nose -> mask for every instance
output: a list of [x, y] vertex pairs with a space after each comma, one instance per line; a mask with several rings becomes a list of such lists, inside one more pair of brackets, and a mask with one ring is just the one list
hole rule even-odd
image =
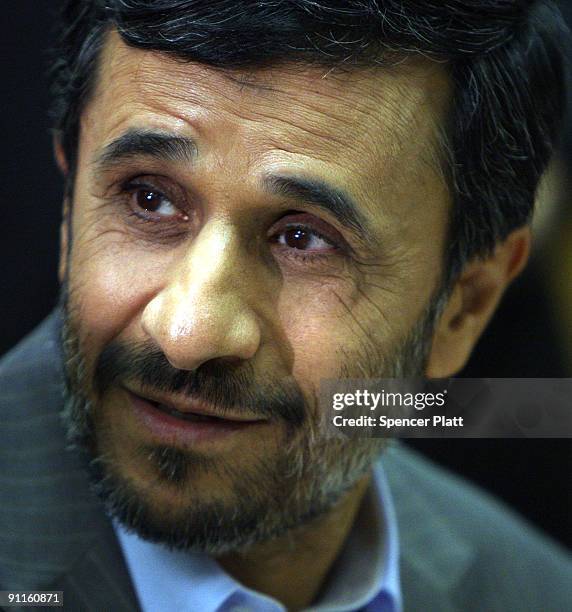
[[146, 306], [142, 315], [143, 330], [162, 350], [167, 359], [176, 369], [195, 370], [202, 364], [215, 358], [227, 358], [245, 360], [252, 358], [260, 346], [261, 332], [257, 316], [249, 303], [243, 265], [238, 240], [228, 228], [213, 223], [210, 227], [206, 225], [169, 271], [168, 280]]

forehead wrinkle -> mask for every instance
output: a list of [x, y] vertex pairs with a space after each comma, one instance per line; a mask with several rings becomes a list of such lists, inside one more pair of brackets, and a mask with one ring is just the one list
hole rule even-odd
[[[268, 102], [268, 98], [252, 108], [248, 108], [248, 116], [244, 114], [239, 115], [246, 120], [252, 119], [258, 121], [267, 119], [287, 127], [287, 132], [291, 128], [330, 144], [345, 147], [351, 144], [351, 138], [357, 139], [363, 135], [371, 133], [377, 122], [379, 112], [369, 113], [367, 108], [361, 109], [359, 101], [353, 99], [349, 100], [341, 96], [333, 95], [324, 96], [320, 93], [318, 98], [288, 92], [279, 105], [273, 100]], [[289, 109], [286, 114], [283, 109]]]
[[[312, 148], [311, 152], [319, 156], [320, 149], [316, 145], [321, 142], [328, 150], [334, 146], [336, 150], [347, 147], [348, 139], [343, 137], [339, 130], [325, 130], [315, 121], [296, 121], [296, 114], [293, 110], [289, 114], [295, 118], [289, 118], [284, 114], [276, 113], [262, 113], [257, 110], [257, 117], [249, 117], [238, 115], [247, 122], [263, 125], [265, 121], [271, 120], [275, 125], [283, 127], [285, 129], [273, 132], [274, 138], [269, 137], [279, 144], [289, 144], [294, 146], [298, 145], [303, 150], [307, 150], [308, 143], [311, 143]], [[279, 140], [275, 140], [276, 136]]]
[[[234, 92], [224, 88], [216, 88], [215, 95], [227, 102], [223, 108], [229, 113], [246, 121], [258, 122], [264, 119], [268, 119], [284, 124], [289, 128], [299, 129], [313, 137], [339, 145], [347, 146], [348, 138], [337, 136], [341, 127], [351, 130], [354, 135], [366, 135], [371, 132], [376, 123], [390, 124], [395, 122], [393, 113], [387, 112], [392, 116], [390, 121], [384, 120], [379, 111], [384, 111], [384, 106], [391, 110], [386, 101], [394, 96], [374, 96], [370, 94], [363, 96], [347, 96], [347, 89], [339, 95], [327, 87], [313, 88], [309, 97], [309, 89], [301, 89], [299, 83], [295, 83], [291, 91], [283, 88], [279, 89], [265, 85], [263, 95], [257, 95], [258, 91], [255, 86], [244, 92], [238, 84]], [[154, 80], [156, 66], [150, 65], [159, 60], [167, 61], [178, 70], [178, 63], [172, 58], [151, 58], [148, 66], [144, 69], [140, 69], [139, 74], [149, 70], [149, 76], [145, 80], [149, 83], [141, 94], [150, 99], [156, 94], [167, 94], [171, 100], [179, 101], [184, 105], [191, 103], [201, 104], [202, 93], [212, 94], [214, 89], [212, 81], [201, 74], [205, 67], [199, 66], [189, 87], [185, 87], [180, 90], [172, 87], [169, 80], [159, 83]], [[294, 72], [289, 70], [284, 78], [288, 84], [288, 79], [299, 74], [304, 75], [304, 71], [298, 70]], [[227, 80], [235, 77], [217, 70], [207, 68]], [[298, 122], [286, 119], [295, 113], [302, 120]], [[313, 75], [311, 79], [311, 85], [320, 80]], [[240, 100], [236, 96], [236, 89], [241, 91]], [[337, 129], [330, 128], [333, 119]], [[189, 75], [185, 73], [185, 79], [189, 82]], [[358, 80], [365, 82], [365, 78], [360, 76]], [[328, 130], [318, 129], [325, 125]], [[399, 109], [400, 105], [396, 103], [394, 108]], [[179, 85], [183, 79], [176, 79]], [[288, 109], [288, 114], [284, 114], [284, 109]]]
[[[394, 120], [384, 122], [385, 133], [390, 132], [391, 137], [383, 140], [377, 143], [377, 154], [382, 161], [379, 167], [382, 171], [379, 176], [388, 178], [397, 185], [402, 181], [411, 181], [411, 172], [425, 180], [423, 169], [428, 169], [432, 177], [436, 177], [441, 185], [449, 189], [446, 167], [448, 159], [444, 149], [446, 145], [445, 129], [446, 117], [452, 99], [448, 77], [442, 70], [437, 76], [434, 87], [412, 88], [399, 84], [400, 95], [389, 99], [390, 103], [385, 106], [384, 111], [390, 113]], [[399, 99], [411, 99], [411, 104], [399, 104]], [[434, 76], [436, 71], [430, 71]]]
[[[300, 131], [315, 144], [316, 139], [326, 144], [328, 154], [332, 146], [352, 147], [355, 142], [354, 152], [364, 156], [367, 145], [374, 146], [376, 152], [386, 158], [389, 151], [396, 156], [401, 148], [399, 133], [406, 129], [409, 117], [403, 117], [412, 104], [403, 104], [403, 99], [412, 98], [412, 89], [419, 91], [418, 87], [404, 87], [397, 76], [389, 71], [377, 69], [375, 74], [383, 75], [385, 87], [376, 95], [373, 87], [367, 91], [372, 71], [352, 72], [333, 76], [329, 74], [327, 79], [316, 78], [317, 69], [302, 68], [288, 69], [280, 76], [288, 85], [289, 79], [308, 75], [314, 96], [305, 96], [308, 90], [301, 89], [298, 82], [292, 91], [283, 88], [279, 90], [271, 86], [276, 68], [260, 70], [236, 77], [228, 72], [198, 66], [191, 78], [188, 72], [188, 65], [162, 54], [131, 49], [119, 39], [118, 45], [124, 47], [123, 52], [135, 53], [139, 55], [135, 70], [130, 71], [128, 84], [136, 84], [140, 95], [146, 99], [148, 104], [157, 104], [156, 98], [166, 94], [170, 100], [187, 105], [201, 102], [202, 93], [212, 93], [213, 88], [212, 79], [204, 77], [204, 70], [209, 70], [209, 74], [217, 73], [225, 81], [240, 80], [235, 89], [242, 90], [241, 83], [252, 81], [256, 78], [254, 92], [264, 88], [265, 95], [255, 96], [252, 91], [242, 93], [239, 106], [243, 112], [238, 111], [236, 95], [229, 93], [223, 88], [218, 88], [216, 95], [226, 98], [229, 104], [228, 111], [245, 120], [257, 121], [264, 118], [284, 124], [290, 145], [299, 145], [297, 136], [288, 131], [291, 127]], [[300, 110], [301, 122], [291, 121], [274, 109], [282, 96], [291, 116], [293, 108], [291, 102], [295, 102]], [[349, 82], [358, 90], [365, 91], [366, 95], [346, 97], [347, 87], [339, 96], [329, 84], [342, 87]], [[162, 82], [156, 80], [157, 70], [166, 61], [173, 69], [165, 72], [169, 78]], [[340, 134], [339, 126], [351, 130], [352, 139]], [[338, 129], [319, 130], [324, 123], [329, 127], [333, 118]], [[111, 59], [122, 64], [119, 54], [113, 53]], [[176, 114], [172, 104], [167, 104], [170, 115]], [[126, 92], [129, 97], [136, 98], [136, 92]], [[182, 88], [171, 86], [174, 79], [178, 85], [183, 84]], [[330, 120], [318, 125], [323, 117]], [[380, 135], [376, 138], [374, 133], [381, 130]], [[346, 112], [335, 112], [341, 107]]]
[[221, 70], [222, 76], [238, 87], [241, 92], [245, 89], [249, 89], [256, 94], [260, 94], [264, 92], [271, 92], [276, 93], [281, 91], [270, 85], [261, 83], [252, 72], [246, 73], [227, 70]]
[[[425, 166], [442, 178], [444, 173], [442, 142], [442, 132], [446, 105], [442, 104], [449, 94], [449, 86], [443, 87], [442, 78], [437, 82], [439, 94], [434, 96], [431, 89], [422, 86], [428, 75], [422, 76], [415, 75], [414, 86], [390, 78], [390, 85], [382, 90], [363, 97], [352, 108], [350, 112], [336, 116], [338, 123], [351, 128], [351, 138], [342, 139], [341, 144], [351, 152], [359, 155], [362, 163], [366, 157], [375, 165], [391, 170], [400, 159], [409, 150], [415, 150], [420, 166]], [[317, 107], [310, 98], [305, 105], [322, 113], [324, 109]], [[337, 101], [339, 97], [320, 93]]]
[[[347, 116], [325, 111], [308, 100], [297, 107], [287, 104], [288, 115], [273, 106], [259, 106], [252, 109], [248, 108], [246, 114], [235, 109], [231, 111], [250, 125], [260, 126], [265, 132], [262, 136], [273, 148], [328, 162], [336, 166], [340, 158], [340, 152], [360, 155], [363, 161], [364, 157], [372, 157], [373, 152], [384, 155], [379, 146], [382, 139], [373, 135], [376, 130], [372, 129], [375, 123], [382, 124], [380, 117], [372, 117], [358, 111], [353, 107], [351, 120]], [[269, 119], [276, 127], [270, 130], [265, 124]], [[244, 132], [247, 136], [251, 132], [250, 128], [244, 128]], [[347, 158], [345, 163], [350, 163]]]
[[292, 108], [292, 102], [298, 103], [300, 107], [335, 120], [341, 125], [346, 125], [354, 130], [361, 128], [368, 131], [371, 123], [378, 123], [378, 127], [385, 128], [396, 124], [405, 127], [412, 116], [435, 103], [438, 107], [442, 107], [442, 100], [433, 100], [432, 88], [426, 86], [429, 78], [436, 73], [435, 69], [412, 72], [410, 68], [401, 70], [401, 74], [381, 68], [357, 70], [342, 74], [347, 78], [333, 77], [322, 79], [312, 78], [310, 84], [312, 96], [308, 96], [309, 90], [300, 88], [299, 83], [294, 83], [295, 87], [290, 91], [283, 92], [287, 97], [288, 108]]
[[[369, 116], [375, 117], [380, 109], [388, 108], [394, 121], [398, 121], [404, 109], [403, 99], [407, 100], [414, 89], [421, 93], [428, 69], [414, 71], [394, 68], [353, 69], [339, 74], [328, 73], [327, 78], [319, 78], [323, 71], [314, 66], [286, 65], [248, 71], [229, 71], [197, 64], [191, 76], [188, 68], [194, 65], [168, 56], [163, 53], [129, 47], [124, 43], [116, 32], [112, 31], [104, 48], [103, 55], [113, 72], [114, 67], [120, 74], [123, 70], [128, 73], [128, 79], [121, 79], [114, 75], [113, 82], [128, 86], [135, 84], [147, 88], [139, 93], [145, 96], [150, 90], [154, 93], [163, 93], [187, 103], [196, 101], [206, 91], [226, 97], [233, 107], [237, 104], [236, 96], [231, 92], [227, 96], [224, 88], [213, 87], [212, 75], [217, 74], [221, 80], [236, 82], [238, 90], [250, 90], [241, 98], [247, 98], [241, 106], [251, 108], [258, 105], [262, 108], [269, 100], [273, 106], [278, 101], [277, 96], [284, 96], [289, 109], [292, 101], [299, 102], [301, 106], [338, 120], [340, 124], [360, 125], [360, 121], [353, 121], [359, 111], [361, 120]], [[287, 85], [292, 78], [292, 89], [276, 88], [273, 83], [274, 76], [279, 68], [280, 83]], [[377, 93], [372, 85], [379, 74], [383, 81], [383, 89]], [[327, 101], [323, 108], [314, 102], [314, 96]], [[299, 79], [307, 77], [309, 88], [301, 88]], [[271, 94], [259, 96], [252, 93], [263, 90]], [[157, 78], [158, 70], [164, 77], [163, 84]], [[417, 80], [421, 83], [419, 87], [409, 86]], [[356, 91], [358, 95], [347, 96], [348, 92]], [[127, 53], [130, 59], [126, 62], [122, 60]], [[343, 108], [343, 112], [335, 113], [337, 107]], [[348, 119], [348, 111], [352, 112], [352, 118]], [[168, 62], [170, 70], [163, 69]], [[404, 74], [407, 78], [405, 84], [402, 78]], [[135, 68], [129, 64], [136, 62]]]

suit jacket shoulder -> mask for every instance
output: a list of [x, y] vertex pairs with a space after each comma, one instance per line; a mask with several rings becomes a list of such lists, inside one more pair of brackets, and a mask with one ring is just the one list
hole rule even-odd
[[62, 377], [58, 338], [59, 319], [56, 311], [28, 337], [0, 361], [0, 488], [2, 502], [0, 506], [0, 590], [64, 590], [64, 610], [92, 610], [135, 611], [139, 608], [121, 552], [110, 523], [96, 498], [90, 491], [83, 463], [76, 454], [67, 450], [65, 434], [59, 418], [62, 401]]
[[[399, 444], [387, 452], [383, 461], [396, 507], [402, 558], [401, 569], [406, 610], [519, 611], [559, 612], [572, 609], [572, 564], [569, 553], [534, 528], [498, 501], [466, 481], [437, 466], [417, 453]], [[428, 606], [428, 593], [436, 605]]]

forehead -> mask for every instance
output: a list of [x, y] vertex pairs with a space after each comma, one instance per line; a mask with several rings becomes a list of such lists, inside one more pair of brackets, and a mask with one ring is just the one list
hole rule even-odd
[[311, 167], [326, 177], [334, 174], [339, 183], [347, 185], [366, 201], [378, 198], [382, 190], [410, 180], [412, 173], [427, 174], [428, 169], [437, 174], [438, 129], [443, 120], [449, 98], [449, 85], [445, 70], [430, 61], [410, 58], [391, 68], [339, 70], [314, 66], [284, 65], [249, 71], [224, 71], [193, 62], [187, 62], [156, 52], [128, 47], [115, 32], [110, 32], [101, 55], [95, 92], [82, 118], [82, 130], [89, 127], [90, 139], [102, 145], [133, 127], [151, 127], [193, 136], [199, 147], [199, 154], [220, 160], [230, 153], [234, 160], [231, 171], [281, 165]]

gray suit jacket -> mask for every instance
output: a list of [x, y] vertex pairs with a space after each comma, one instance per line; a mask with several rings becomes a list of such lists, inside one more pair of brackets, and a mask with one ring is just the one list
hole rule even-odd
[[[0, 590], [64, 590], [64, 610], [108, 612], [140, 610], [115, 534], [97, 499], [90, 492], [82, 465], [75, 454], [65, 449], [65, 436], [57, 415], [61, 405], [61, 366], [57, 340], [58, 316], [55, 312], [32, 334], [0, 361]], [[568, 555], [484, 494], [400, 445], [388, 452], [383, 460], [395, 502], [400, 532], [402, 586], [406, 611], [557, 612], [572, 610], [572, 564]]]

